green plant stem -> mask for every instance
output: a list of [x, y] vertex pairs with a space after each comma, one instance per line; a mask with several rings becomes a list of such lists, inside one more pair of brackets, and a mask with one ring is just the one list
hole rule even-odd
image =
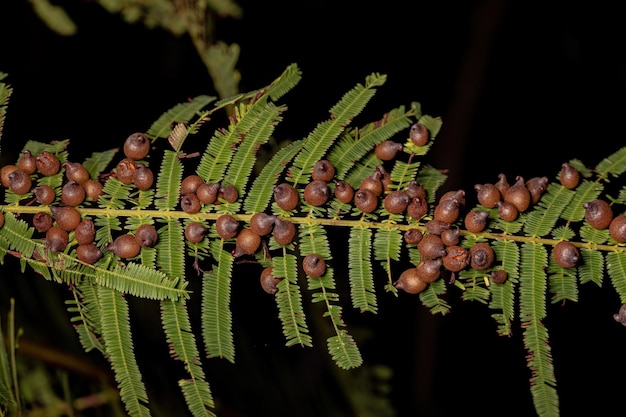
[[[384, 228], [404, 230], [417, 229], [424, 233], [426, 229], [421, 223], [399, 224], [387, 221], [383, 222], [366, 221], [362, 219], [356, 220], [313, 218], [306, 216], [300, 217], [295, 216], [283, 218], [295, 224], [301, 224], [313, 222], [326, 226], [343, 227], [352, 227], [359, 226], [373, 229]], [[534, 243], [555, 246], [560, 240], [550, 239], [533, 236], [520, 236], [503, 233], [477, 233], [461, 230], [461, 234], [465, 236], [473, 236], [480, 238], [505, 240]], [[181, 211], [170, 211], [148, 210], [140, 210], [141, 215], [153, 218], [176, 219], [192, 219], [214, 221], [223, 213], [197, 213], [191, 214]], [[110, 209], [88, 208], [77, 208], [82, 216], [100, 216], [105, 215], [111, 217], [134, 217], [138, 215], [139, 209]], [[16, 213], [34, 214], [43, 211], [50, 212], [49, 207], [37, 206], [0, 205], [0, 211]], [[601, 245], [592, 243], [572, 242], [575, 247], [612, 252], [626, 252], [626, 245]], [[249, 222], [253, 214], [231, 214], [236, 220]]]

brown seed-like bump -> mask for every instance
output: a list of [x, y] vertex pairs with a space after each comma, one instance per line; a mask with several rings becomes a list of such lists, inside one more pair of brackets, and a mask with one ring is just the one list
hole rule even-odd
[[5, 220], [3, 212], [0, 211], [0, 228], [2, 228], [5, 222]]
[[385, 195], [383, 202], [383, 206], [389, 213], [394, 214], [399, 214], [405, 212], [411, 199], [405, 191], [399, 190], [395, 190]]
[[42, 205], [49, 205], [53, 203], [56, 198], [56, 194], [54, 189], [49, 185], [41, 185], [33, 188], [32, 190], [38, 203]]
[[50, 206], [51, 212], [58, 226], [64, 230], [68, 232], [74, 230], [78, 225], [81, 221], [81, 214], [75, 207], [71, 206]]
[[79, 245], [76, 249], [76, 255], [79, 260], [88, 264], [93, 264], [102, 258], [103, 254], [99, 248], [95, 244], [91, 243], [86, 243], [88, 244], [83, 244]]
[[9, 182], [10, 180], [9, 187], [14, 193], [21, 195], [28, 193], [31, 189], [32, 185], [32, 181], [29, 175], [21, 169], [18, 169], [8, 174]]
[[404, 291], [409, 294], [417, 294], [423, 291], [428, 285], [419, 278], [416, 267], [412, 267], [403, 271], [397, 280], [393, 284], [396, 288]]
[[442, 258], [437, 258], [435, 259], [424, 259], [420, 261], [416, 267], [417, 276], [421, 281], [426, 283], [430, 283], [436, 280], [440, 277], [442, 264], [443, 263]]
[[450, 271], [455, 272], [460, 271], [468, 266], [470, 261], [469, 254], [468, 250], [460, 246], [455, 245], [453, 246], [448, 246], [446, 249], [446, 254], [441, 258], [443, 263], [444, 268]]
[[450, 229], [443, 230], [440, 235], [441, 239], [445, 246], [454, 246], [458, 244], [460, 240], [460, 230], [457, 228], [448, 228]]
[[428, 130], [424, 124], [418, 123], [414, 123], [410, 129], [409, 136], [412, 143], [418, 146], [424, 146], [428, 141], [430, 135]]
[[618, 215], [614, 217], [609, 226], [609, 231], [610, 235], [616, 242], [621, 243], [626, 242], [626, 215]]
[[423, 185], [418, 182], [415, 180], [411, 180], [408, 184], [406, 188], [406, 192], [409, 196], [409, 197], [413, 199], [419, 197], [425, 200], [426, 200], [426, 191]]
[[466, 203], [466, 195], [465, 190], [461, 189], [449, 191], [442, 195], [440, 199], [438, 204], [451, 200], [456, 202], [461, 210], [464, 208]]
[[62, 168], [64, 168], [66, 172], [66, 177], [68, 180], [72, 180], [80, 184], [84, 184], [90, 177], [89, 173], [85, 167], [80, 163], [66, 161], [62, 163]]
[[8, 175], [19, 168], [15, 165], [11, 164], [8, 165], [4, 165], [0, 170], [0, 181], [2, 185], [6, 188], [10, 188], [10, 180]]
[[203, 204], [212, 204], [216, 202], [219, 191], [222, 186], [218, 183], [210, 183], [212, 184], [205, 183], [201, 183], [197, 188], [195, 193], [199, 199]]
[[141, 249], [141, 247], [138, 242], [134, 235], [128, 234], [123, 234], [115, 238], [114, 242], [109, 242], [105, 244], [105, 249], [113, 253], [117, 256], [123, 259], [132, 258], [138, 255]]
[[135, 233], [135, 237], [140, 245], [140, 246], [145, 247], [153, 247], [158, 241], [158, 233], [154, 225], [150, 224], [142, 224], [136, 229]]
[[199, 222], [190, 222], [185, 228], [184, 235], [187, 240], [192, 243], [197, 243], [201, 242], [204, 238], [208, 230]]
[[623, 303], [617, 313], [613, 315], [614, 320], [615, 320], [625, 326], [626, 326], [626, 303]]
[[40, 232], [47, 232], [52, 226], [54, 221], [52, 217], [49, 213], [45, 212], [37, 212], [33, 217], [33, 226]]
[[376, 145], [374, 151], [376, 156], [383, 161], [389, 161], [394, 159], [398, 152], [403, 149], [403, 144], [399, 143], [392, 140], [386, 140]]
[[469, 231], [473, 233], [477, 233], [483, 231], [486, 227], [489, 215], [489, 212], [475, 209], [469, 211], [466, 215], [464, 221], [465, 228]]
[[263, 269], [260, 275], [260, 283], [262, 288], [266, 293], [271, 294], [275, 294], [278, 290], [278, 285], [282, 280], [284, 278], [278, 278], [273, 275], [273, 267], [270, 266]]
[[274, 227], [272, 234], [273, 237], [276, 242], [281, 245], [287, 245], [291, 243], [295, 237], [296, 233], [296, 226], [290, 221], [277, 218], [275, 222]]
[[594, 199], [594, 200], [584, 203], [582, 207], [586, 210], [584, 216], [589, 225], [594, 228], [599, 230], [606, 229], [610, 224], [613, 218], [613, 214], [612, 209], [608, 202], [601, 199]]
[[317, 180], [325, 182], [330, 182], [333, 178], [336, 172], [334, 165], [328, 160], [323, 159], [319, 161], [314, 165], [311, 176], [312, 180], [315, 181]]
[[403, 236], [406, 243], [409, 244], [418, 244], [421, 240], [423, 236], [422, 232], [418, 229], [409, 229], [405, 231]]
[[498, 214], [501, 219], [505, 221], [511, 222], [517, 219], [519, 215], [519, 211], [514, 204], [502, 200], [495, 203], [498, 210]]
[[202, 207], [202, 204], [196, 194], [190, 193], [181, 197], [181, 201], [180, 205], [184, 212], [192, 214], [194, 213], [198, 213]]
[[473, 269], [480, 270], [488, 269], [492, 264], [494, 260], [495, 256], [494, 251], [488, 243], [484, 242], [478, 242], [473, 245], [469, 250], [470, 265]]
[[434, 212], [433, 219], [439, 221], [450, 224], [456, 221], [459, 215], [460, 211], [460, 203], [457, 199], [451, 198], [439, 202], [435, 207]]
[[378, 200], [374, 193], [368, 189], [360, 189], [355, 193], [354, 197], [354, 201], [355, 205], [361, 212], [366, 213], [370, 213], [374, 211], [378, 206]]
[[83, 203], [86, 197], [86, 193], [84, 187], [80, 184], [73, 180], [69, 180], [62, 188], [60, 197], [62, 204], [69, 206], [77, 206]]
[[498, 190], [499, 190], [501, 195], [504, 196], [504, 195], [510, 186], [506, 177], [504, 173], [500, 173], [499, 175], [498, 173], [498, 181], [494, 184]]
[[352, 186], [347, 182], [343, 180], [338, 180], [340, 181], [335, 182], [335, 186], [334, 193], [335, 197], [342, 203], [348, 203], [352, 202], [354, 195], [354, 190]]
[[144, 191], [149, 189], [152, 187], [154, 180], [154, 174], [150, 168], [143, 164], [138, 164], [134, 173], [132, 181], [135, 186], [140, 190]]
[[128, 158], [135, 160], [140, 160], [146, 157], [149, 152], [150, 148], [150, 141], [145, 134], [140, 132], [136, 132], [128, 136], [124, 143], [123, 148], [124, 155]]
[[383, 165], [380, 165], [376, 167], [376, 169], [380, 174], [380, 179], [383, 186], [383, 191], [384, 193], [388, 193], [392, 191], [392, 187], [393, 183], [390, 172], [389, 172], [385, 169]]
[[239, 223], [232, 215], [228, 214], [222, 214], [217, 218], [216, 223], [216, 231], [221, 238], [225, 239], [229, 239], [234, 238], [238, 234], [240, 227]]
[[330, 190], [326, 182], [321, 180], [313, 180], [304, 187], [303, 197], [306, 202], [314, 206], [321, 206], [325, 204], [328, 200], [330, 196]]
[[577, 187], [580, 181], [580, 172], [573, 166], [567, 162], [562, 164], [561, 169], [559, 176], [559, 181], [565, 188], [569, 189], [573, 189]]
[[448, 229], [450, 228], [450, 224], [439, 220], [432, 219], [432, 220], [427, 221], [424, 225], [428, 233], [436, 235], [441, 235], [443, 231]]
[[103, 193], [103, 185], [100, 181], [93, 179], [88, 179], [83, 185], [86, 195], [86, 199], [90, 199], [92, 201], [96, 202]]
[[197, 193], [199, 186], [205, 183], [203, 179], [200, 176], [193, 174], [185, 176], [181, 183], [180, 192], [181, 196], [192, 193]]
[[223, 199], [229, 203], [234, 203], [239, 197], [239, 193], [237, 189], [234, 185], [221, 186], [218, 196], [222, 197]]
[[419, 243], [417, 248], [423, 260], [424, 259], [435, 259], [444, 256], [446, 252], [445, 248], [440, 236], [430, 233], [423, 236], [423, 237]]
[[237, 257], [245, 255], [253, 255], [257, 251], [260, 246], [261, 242], [261, 237], [250, 229], [248, 228], [243, 228], [237, 235], [236, 240], [236, 244], [235, 248], [232, 253], [234, 257]]
[[517, 208], [518, 212], [524, 212], [530, 206], [531, 200], [531, 195], [528, 189], [525, 184], [524, 178], [521, 176], [517, 176], [514, 184], [510, 186], [503, 196], [503, 200], [512, 204]]
[[90, 219], [85, 219], [78, 224], [74, 231], [74, 237], [79, 245], [85, 245], [93, 242], [95, 238], [96, 232], [94, 222]]
[[133, 183], [133, 177], [137, 167], [135, 160], [129, 158], [125, 158], [118, 162], [115, 171], [116, 176], [120, 182], [128, 185]]
[[36, 161], [36, 157], [28, 150], [24, 150], [17, 163], [17, 168], [22, 170], [30, 175], [36, 172], [37, 168]]
[[56, 155], [51, 152], [47, 151], [42, 151], [36, 155], [36, 162], [37, 170], [41, 175], [46, 176], [52, 176], [58, 173], [61, 167], [61, 163], [59, 159]]
[[320, 277], [325, 274], [326, 270], [326, 265], [325, 261], [322, 257], [317, 254], [308, 254], [302, 261], [302, 266], [305, 273], [309, 276], [315, 278]]
[[502, 197], [497, 187], [493, 184], [489, 183], [483, 184], [476, 184], [474, 187], [477, 193], [477, 197], [478, 201], [483, 207], [488, 208], [494, 208], [497, 201], [501, 200]]
[[250, 220], [250, 228], [252, 231], [260, 236], [265, 236], [271, 233], [272, 230], [277, 217], [263, 212], [258, 212], [253, 215]]
[[508, 278], [508, 274], [505, 270], [499, 269], [500, 270], [495, 270], [491, 272], [491, 276], [493, 283], [498, 284], [503, 284]]
[[381, 180], [381, 174], [378, 170], [372, 174], [364, 178], [361, 182], [359, 186], [359, 190], [367, 190], [371, 192], [376, 197], [380, 196], [383, 192], [384, 188], [383, 184]]
[[531, 195], [531, 205], [537, 204], [543, 194], [547, 189], [549, 179], [545, 175], [543, 177], [534, 177], [528, 180], [527, 180], [525, 184]]
[[407, 207], [407, 212], [409, 216], [413, 219], [419, 220], [427, 214], [429, 208], [428, 203], [426, 199], [418, 196], [418, 197], [413, 198]]
[[288, 183], [284, 182], [279, 184], [274, 188], [273, 192], [273, 196], [276, 203], [282, 210], [290, 211], [297, 207], [299, 203], [299, 194], [295, 187]]
[[566, 241], [562, 241], [557, 243], [553, 249], [552, 254], [553, 258], [558, 265], [564, 268], [570, 268], [574, 267], [578, 263], [580, 259], [580, 255], [578, 249], [570, 242]]
[[51, 252], [60, 252], [64, 250], [68, 244], [69, 238], [68, 232], [64, 230], [58, 226], [51, 226], [46, 233], [46, 244], [48, 248]]

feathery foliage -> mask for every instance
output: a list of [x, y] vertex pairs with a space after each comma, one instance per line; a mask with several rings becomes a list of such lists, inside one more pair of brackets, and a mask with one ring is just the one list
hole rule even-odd
[[[52, 204], [38, 204], [31, 191], [16, 194], [11, 185], [3, 182], [4, 204], [0, 206], [0, 262], [3, 266], [16, 258], [22, 270], [28, 267], [51, 282], [71, 288], [66, 307], [83, 349], [102, 353], [110, 362], [126, 411], [133, 416], [150, 416], [150, 401], [135, 356], [128, 297], [159, 303], [164, 341], [169, 345], [171, 360], [180, 363], [187, 374], [177, 382], [192, 416], [214, 416], [216, 407], [202, 361], [223, 359], [235, 363], [235, 342], [231, 306], [232, 278], [241, 262], [271, 269], [272, 284], [263, 287], [274, 299], [286, 346], [312, 347], [316, 341], [309, 323], [324, 323], [328, 355], [343, 371], [363, 365], [358, 337], [351, 335], [344, 307], [378, 315], [378, 292], [395, 297], [403, 290], [419, 299], [422, 306], [436, 316], [452, 313], [450, 298], [460, 291], [462, 301], [475, 301], [489, 309], [499, 335], [510, 336], [518, 322], [522, 331], [531, 392], [537, 413], [543, 417], [559, 415], [559, 398], [546, 319], [548, 303], [576, 302], [584, 285], [604, 286], [607, 276], [622, 302], [626, 304], [626, 246], [606, 228], [596, 229], [587, 220], [584, 205], [597, 198], [609, 202], [615, 218], [626, 213], [626, 189], [622, 176], [626, 169], [626, 148], [620, 148], [591, 168], [579, 160], [569, 161], [583, 177], [575, 187], [567, 188], [557, 180], [548, 182], [537, 200], [512, 220], [503, 220], [497, 207], [465, 207], [465, 189], [450, 197], [460, 211], [456, 220], [439, 224], [434, 211], [445, 198], [437, 193], [447, 178], [446, 172], [428, 164], [426, 157], [441, 127], [442, 119], [422, 113], [419, 103], [395, 107], [373, 121], [355, 125], [367, 105], [385, 83], [386, 76], [374, 73], [344, 94], [312, 132], [275, 150], [258, 172], [254, 171], [259, 149], [270, 142], [288, 106], [280, 101], [302, 80], [298, 65], [291, 65], [267, 87], [217, 100], [204, 95], [172, 107], [145, 130], [151, 152], [142, 162], [156, 169], [153, 187], [141, 190], [135, 183], [122, 180], [119, 166], [121, 147], [91, 154], [82, 164], [92, 179], [101, 183], [103, 192], [76, 205], [82, 219], [92, 220], [96, 231], [92, 243], [98, 255], [97, 260], [80, 257], [76, 230], [69, 230], [65, 247], [55, 250], [45, 232], [33, 226], [35, 213], [52, 213], [69, 178], [64, 167], [48, 177], [37, 170], [29, 175], [34, 185], [50, 185], [56, 197]], [[443, 245], [444, 251], [435, 257], [447, 260], [452, 247], [472, 253], [457, 271], [442, 264], [434, 278], [422, 274], [430, 256], [418, 242], [407, 243], [404, 233], [411, 230], [442, 237], [445, 230], [459, 230], [458, 242]], [[335, 194], [337, 181], [344, 180], [359, 194], [365, 177], [376, 177], [382, 190], [374, 195], [375, 209], [366, 210], [353, 199], [341, 202]], [[327, 182], [327, 199], [316, 205], [304, 198], [304, 189], [311, 180], [315, 164], [324, 158], [335, 167], [334, 178]], [[112, 250], [112, 243], [123, 234], [136, 235], [140, 225], [154, 225], [157, 241], [126, 256]], [[213, 201], [199, 203], [196, 208], [183, 207], [182, 200], [199, 190], [183, 190], [181, 184], [190, 172], [197, 174], [203, 183], [220, 185]], [[36, 155], [48, 150], [62, 163], [71, 160], [68, 139], [48, 144], [29, 140], [23, 147]], [[554, 256], [553, 247], [561, 241], [570, 241], [577, 252], [574, 266], [566, 267]], [[471, 209], [488, 212], [484, 230], [470, 232], [464, 228], [463, 214]], [[295, 206], [282, 208], [273, 192], [280, 183], [296, 187]], [[393, 160], [379, 158], [374, 148], [388, 139], [403, 144]], [[240, 231], [253, 228], [252, 217], [261, 212], [273, 218], [270, 230], [246, 235]], [[407, 194], [407, 209], [391, 211], [382, 203], [393, 190]], [[13, 388], [5, 373], [0, 382], [0, 404], [14, 404]], [[11, 88], [0, 78], [0, 129], [4, 121]], [[278, 219], [294, 227], [295, 234], [286, 240], [275, 235]], [[212, 126], [214, 112], [232, 108], [227, 126]], [[425, 125], [429, 135], [426, 144], [416, 144], [410, 128]], [[303, 261], [310, 254], [325, 266], [319, 274], [306, 270]], [[192, 328], [191, 302], [200, 306], [199, 329]], [[471, 250], [485, 244], [494, 254], [474, 254]], [[237, 197], [231, 200], [224, 191], [229, 184], [236, 187]], [[409, 204], [424, 204], [422, 214], [411, 214]], [[187, 290], [192, 279], [199, 279], [199, 293]], [[424, 195], [410, 189], [410, 183], [422, 186]], [[219, 221], [235, 220], [231, 230]], [[340, 242], [347, 227], [347, 246]], [[324, 320], [310, 320], [312, 314], [320, 314]], [[0, 370], [6, 372], [6, 358]]]

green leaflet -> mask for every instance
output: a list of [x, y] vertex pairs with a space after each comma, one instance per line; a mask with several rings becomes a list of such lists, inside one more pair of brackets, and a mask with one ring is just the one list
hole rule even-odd
[[283, 107], [278, 107], [269, 102], [268, 104], [260, 108], [259, 104], [249, 111], [257, 111], [259, 114], [255, 118], [255, 122], [247, 129], [247, 133], [239, 145], [224, 177], [224, 183], [233, 185], [239, 190], [244, 190], [247, 183], [255, 162], [256, 151], [262, 145], [267, 143], [276, 126], [282, 119], [279, 115], [286, 109]]
[[304, 142], [303, 150], [298, 154], [289, 170], [289, 180], [296, 184], [302, 184], [306, 183], [316, 162], [322, 159], [328, 149], [354, 117], [360, 113], [375, 93], [375, 88], [385, 83], [385, 78], [372, 73], [365, 86], [359, 84], [345, 94], [342, 98], [330, 111], [331, 119], [321, 123], [308, 135]]
[[97, 179], [98, 175], [106, 169], [111, 163], [113, 159], [118, 152], [118, 148], [99, 152], [94, 152], [82, 162], [83, 167], [89, 172], [91, 179]]
[[546, 314], [546, 274], [543, 268], [547, 261], [547, 251], [542, 245], [526, 243], [522, 245], [520, 288], [520, 316], [523, 331], [524, 345], [528, 353], [526, 358], [528, 367], [531, 372], [531, 390], [535, 407], [539, 415], [558, 415], [558, 397], [555, 389], [556, 383], [554, 372], [548, 332], [543, 322]]
[[619, 296], [622, 303], [626, 303], [626, 253], [624, 252], [619, 253], [611, 252], [606, 255], [607, 263], [607, 269], [611, 278], [611, 281]]
[[167, 150], [166, 149], [156, 181], [155, 206], [161, 210], [173, 210], [179, 202], [180, 186], [182, 179], [183, 170], [182, 165], [175, 152]]
[[202, 332], [207, 358], [219, 357], [234, 363], [235, 355], [232, 331], [232, 317], [230, 309], [230, 293], [233, 262], [233, 256], [223, 248], [223, 242], [217, 238], [211, 244], [211, 251], [215, 261], [214, 267], [210, 272], [205, 272], [202, 278]]
[[189, 101], [184, 103], [179, 103], [167, 111], [154, 122], [147, 131], [146, 135], [154, 140], [157, 138], [167, 138], [172, 131], [172, 126], [174, 126], [178, 123], [185, 123], [192, 119], [196, 114], [217, 98], [214, 97], [202, 95], [196, 97]]
[[102, 334], [107, 355], [119, 387], [120, 395], [128, 413], [132, 417], [150, 417], [148, 406], [148, 397], [135, 356], [133, 347], [128, 306], [122, 294], [100, 285], [97, 290], [99, 300], [102, 306], [102, 310], [105, 314], [102, 320]]
[[0, 237], [3, 241], [8, 242], [7, 249], [11, 249], [19, 252], [23, 254], [27, 257], [31, 257], [35, 248], [35, 244], [32, 239], [34, 229], [29, 226], [27, 222], [21, 219], [17, 219], [13, 213], [4, 213], [4, 217], [5, 221], [4, 225], [0, 230]]
[[[353, 161], [359, 161], [373, 149], [378, 144], [393, 137], [397, 133], [409, 127], [411, 122], [405, 110], [404, 105], [383, 115], [381, 119], [375, 122], [370, 123], [359, 129], [350, 132], [346, 132], [328, 154], [328, 160], [336, 167], [336, 177], [339, 179], [345, 179], [346, 175], [354, 166]], [[376, 165], [382, 161], [378, 160]]]
[[352, 306], [362, 312], [367, 311], [377, 313], [377, 304], [371, 260], [372, 230], [368, 229], [355, 227], [350, 230], [349, 245], [349, 271], [350, 291], [352, 302]]
[[265, 211], [273, 197], [273, 190], [278, 180], [286, 168], [285, 161], [292, 160], [297, 153], [301, 150], [302, 145], [302, 141], [295, 141], [280, 149], [276, 153], [264, 167], [260, 173], [253, 181], [244, 204], [244, 209], [246, 213], [253, 213]]
[[195, 339], [191, 326], [185, 300], [179, 301], [166, 300], [161, 302], [161, 318], [167, 341], [170, 348], [170, 355], [183, 363], [190, 379], [180, 380], [179, 384], [188, 406], [194, 417], [207, 416], [216, 416], [210, 409], [215, 407], [212, 394], [209, 385], [206, 381]]
[[279, 318], [281, 321], [284, 335], [286, 339], [286, 346], [298, 345], [312, 347], [312, 341], [306, 321], [306, 317], [303, 310], [300, 288], [297, 283], [297, 278], [298, 274], [296, 257], [283, 251], [283, 256], [276, 256], [272, 258], [273, 275], [279, 278], [283, 278], [278, 285], [278, 290], [275, 295], [275, 299], [279, 310]]

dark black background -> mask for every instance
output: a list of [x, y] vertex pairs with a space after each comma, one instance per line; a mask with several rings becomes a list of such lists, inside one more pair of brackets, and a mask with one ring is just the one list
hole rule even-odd
[[[500, 171], [509, 177], [545, 175], [554, 180], [563, 162], [576, 157], [591, 167], [626, 143], [622, 132], [626, 103], [625, 30], [617, 3], [577, 5], [567, 2], [523, 1], [389, 1], [375, 2], [313, 0], [298, 1], [240, 1], [245, 17], [218, 21], [217, 39], [240, 44], [241, 92], [256, 89], [272, 81], [292, 62], [303, 70], [303, 81], [284, 99], [290, 107], [276, 133], [278, 139], [300, 139], [328, 116], [328, 111], [343, 94], [373, 71], [389, 75], [363, 117], [373, 120], [387, 110], [419, 100], [425, 113], [442, 117], [444, 126], [427, 159], [431, 165], [451, 170], [446, 189], [471, 189], [475, 183], [495, 182]], [[118, 16], [109, 14], [93, 2], [60, 1], [79, 26], [78, 35], [64, 38], [47, 29], [25, 1], [0, 2], [0, 69], [14, 89], [2, 135], [1, 162], [13, 161], [26, 140], [50, 141], [70, 138], [73, 152], [97, 151], [119, 146], [129, 133], [144, 130], [169, 107], [199, 94], [215, 94], [209, 76], [188, 39], [126, 23]], [[499, 337], [486, 306], [459, 302], [460, 293], [450, 290], [451, 315], [433, 318], [415, 298], [402, 293], [398, 299], [381, 293], [379, 314], [373, 317], [345, 312], [357, 340], [359, 335], [366, 365], [384, 364], [393, 370], [390, 399], [397, 416], [454, 416], [467, 414], [521, 416], [534, 415], [519, 327], [511, 338]], [[285, 348], [271, 300], [240, 282], [255, 272], [242, 267], [232, 286], [238, 365], [209, 363], [209, 378], [223, 415], [344, 416], [345, 403], [338, 391], [333, 365], [327, 361], [323, 338], [314, 349]], [[582, 286], [579, 302], [548, 306], [548, 320], [562, 415], [617, 415], [623, 404], [626, 330], [611, 318], [621, 303], [606, 277], [602, 289], [590, 284]], [[151, 396], [167, 410], [168, 396], [157, 382], [150, 382]], [[152, 366], [144, 355], [148, 377], [167, 379], [166, 366]], [[158, 334], [137, 345], [160, 343]], [[144, 305], [144, 316], [159, 313]]]

